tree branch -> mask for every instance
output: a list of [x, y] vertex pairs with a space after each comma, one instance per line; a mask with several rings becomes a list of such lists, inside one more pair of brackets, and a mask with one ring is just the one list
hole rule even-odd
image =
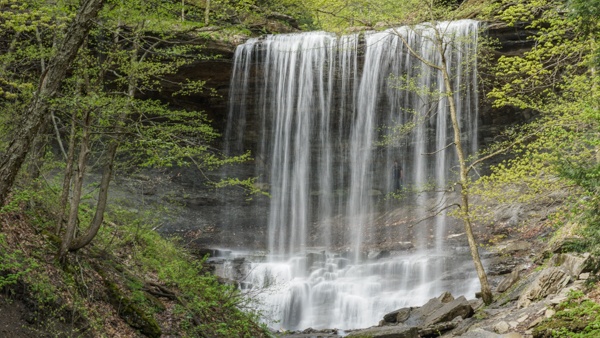
[[415, 51], [410, 45], [406, 39], [397, 29], [398, 28], [393, 28], [392, 31], [401, 39], [403, 43], [407, 48], [410, 54], [429, 67], [436, 69], [440, 71], [442, 70], [442, 67], [432, 63], [428, 60], [427, 60], [420, 54]]
[[439, 210], [435, 213], [429, 216], [427, 216], [417, 221], [416, 223], [408, 225], [409, 228], [413, 228], [412, 227], [421, 223], [425, 221], [433, 218], [439, 215], [445, 211], [453, 207], [458, 207], [460, 210], [461, 206], [461, 205], [457, 203], [454, 203], [449, 205]]
[[453, 142], [449, 144], [443, 148], [430, 153], [423, 153], [420, 155], [434, 155], [445, 150], [454, 145], [456, 144]]

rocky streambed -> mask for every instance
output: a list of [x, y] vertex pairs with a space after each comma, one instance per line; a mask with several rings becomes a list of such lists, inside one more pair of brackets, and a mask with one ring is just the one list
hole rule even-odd
[[512, 338], [525, 337], [552, 337], [545, 324], [558, 312], [557, 306], [571, 298], [575, 291], [584, 291], [597, 277], [593, 268], [597, 259], [589, 254], [571, 253], [562, 253], [564, 246], [556, 245], [544, 248], [540, 245], [526, 246], [520, 241], [511, 240], [500, 244], [496, 248], [510, 251], [496, 251], [496, 262], [489, 269], [506, 272], [506, 267], [517, 263], [511, 272], [492, 275], [490, 279], [494, 286], [494, 302], [486, 307], [479, 298], [468, 299], [462, 296], [454, 298], [448, 291], [431, 299], [421, 306], [400, 308], [384, 315], [378, 325], [369, 328], [345, 331], [336, 329], [320, 330], [309, 329], [295, 332], [276, 332], [276, 336], [289, 338], [329, 337], [415, 338], [422, 337]]

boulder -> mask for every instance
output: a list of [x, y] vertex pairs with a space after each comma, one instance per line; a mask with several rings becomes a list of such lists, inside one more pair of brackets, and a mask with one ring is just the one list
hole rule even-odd
[[505, 321], [499, 321], [494, 327], [494, 331], [501, 334], [507, 333], [510, 329], [510, 325]]
[[584, 272], [589, 263], [590, 257], [589, 253], [580, 254], [574, 253], [568, 253], [564, 254], [560, 254], [553, 256], [550, 262], [551, 265], [558, 266], [562, 267], [566, 272], [568, 272], [572, 279], [577, 279], [580, 274]]
[[444, 304], [443, 306], [432, 312], [427, 315], [424, 321], [424, 326], [429, 326], [443, 322], [449, 322], [457, 317], [461, 317], [461, 319], [465, 319], [471, 317], [474, 312], [470, 304], [463, 295], [462, 296], [454, 300]]
[[529, 306], [532, 301], [539, 300], [551, 294], [555, 294], [565, 287], [571, 279], [568, 273], [564, 269], [557, 267], [550, 267], [541, 272], [529, 287], [526, 288], [519, 298], [517, 305], [520, 308]]
[[509, 289], [512, 286], [518, 281], [519, 277], [519, 268], [517, 268], [512, 271], [510, 275], [506, 276], [499, 284], [496, 289], [497, 292], [502, 293]]
[[542, 271], [535, 271], [530, 274], [524, 277], [524, 278], [517, 282], [515, 286], [507, 291], [504, 295], [498, 299], [499, 305], [504, 305], [510, 302], [517, 301], [520, 297], [537, 278], [538, 278]]
[[[409, 307], [396, 310], [385, 315], [378, 328], [372, 328], [353, 332], [349, 337], [392, 337], [396, 338], [409, 337], [434, 337], [438, 336], [442, 333], [456, 328], [468, 318], [472, 316], [474, 312], [470, 302], [463, 296], [456, 299], [448, 292], [444, 292], [440, 296], [430, 299], [427, 303], [420, 307]], [[471, 325], [467, 325], [463, 332]]]
[[437, 298], [443, 303], [448, 303], [454, 300], [454, 297], [448, 292], [444, 292]]
[[423, 326], [428, 316], [444, 306], [444, 303], [441, 302], [440, 297], [436, 297], [431, 299], [425, 304], [421, 307], [415, 308], [411, 311], [410, 316], [404, 323], [408, 325], [415, 326]]
[[471, 317], [474, 311], [469, 301], [463, 296], [456, 299], [448, 292], [444, 292], [440, 296], [430, 299], [427, 303], [420, 307], [412, 307], [402, 308], [391, 312], [385, 315], [380, 323], [381, 326], [400, 324], [401, 326], [418, 327], [422, 335], [426, 332], [440, 332], [449, 330], [454, 328], [464, 319]]
[[419, 329], [419, 333], [420, 337], [438, 337], [442, 333], [456, 328], [463, 320], [463, 318], [459, 316], [448, 322], [444, 322], [427, 326], [427, 327]]
[[404, 325], [400, 324], [401, 325], [390, 326], [376, 327], [350, 332], [346, 337], [359, 337], [382, 338], [419, 338], [419, 330], [417, 327]]
[[384, 314], [383, 321], [386, 323], [402, 323], [406, 321], [410, 316], [412, 308], [401, 308], [403, 309], [396, 310], [385, 315]]

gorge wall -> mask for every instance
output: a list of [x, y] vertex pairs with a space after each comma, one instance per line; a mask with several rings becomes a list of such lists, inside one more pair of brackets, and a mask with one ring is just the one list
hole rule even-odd
[[[198, 247], [218, 246], [221, 239], [225, 239], [224, 245], [229, 247], [252, 248], [265, 247], [266, 230], [256, 224], [266, 224], [266, 209], [269, 202], [267, 197], [253, 196], [252, 204], [240, 189], [222, 189], [217, 192], [205, 186], [207, 181], [217, 181], [222, 178], [220, 173], [211, 172], [200, 174], [194, 168], [180, 168], [168, 171], [166, 179], [154, 180], [147, 176], [143, 176], [138, 179], [128, 183], [135, 191], [145, 190], [145, 200], [173, 200], [184, 206], [179, 217], [165, 219], [165, 226], [161, 229], [169, 233], [185, 233], [189, 231], [203, 234], [195, 240]], [[177, 108], [203, 110], [212, 120], [214, 126], [224, 134], [227, 132], [227, 123], [230, 83], [233, 70], [233, 56], [236, 44], [245, 41], [244, 37], [234, 37], [227, 43], [216, 41], [204, 42], [208, 55], [219, 55], [219, 58], [198, 61], [185, 67], [176, 76], [180, 78], [201, 79], [207, 81], [207, 87], [215, 89], [215, 93], [207, 92], [184, 97], [171, 95], [177, 90], [166, 83], [161, 92], [151, 94]], [[492, 109], [483, 94], [479, 99], [477, 143], [482, 147], [494, 141], [495, 136], [507, 126], [527, 120], [533, 116], [533, 112], [505, 109]], [[530, 47], [530, 41], [526, 39], [532, 32], [524, 29], [523, 26], [509, 27], [499, 24], [484, 24], [487, 28], [484, 34], [493, 39], [497, 39], [500, 43], [494, 57], [519, 53]], [[249, 107], [246, 125], [245, 143], [248, 149], [257, 150], [260, 119], [253, 107]], [[243, 177], [254, 176], [257, 162], [264, 159], [254, 157], [256, 161], [228, 169], [230, 175]], [[233, 228], [223, 228], [221, 220], [223, 206], [237, 205], [230, 213], [239, 215], [238, 220], [239, 224]], [[484, 79], [489, 76], [485, 69], [478, 69], [479, 76]], [[227, 241], [225, 237], [232, 237], [234, 232], [239, 235], [235, 240]], [[216, 144], [215, 148], [224, 149], [226, 144]], [[485, 90], [485, 81], [480, 81], [481, 91]], [[216, 235], [222, 231], [232, 236]], [[258, 202], [262, 202], [263, 209], [257, 208]], [[374, 189], [384, 193], [386, 189]], [[251, 102], [257, 98], [247, 98]]]
[[[174, 201], [182, 206], [174, 217], [165, 217], [161, 231], [183, 235], [202, 253], [219, 251], [224, 256], [245, 258], [219, 262], [220, 275], [237, 280], [244, 278], [243, 288], [270, 286], [275, 281], [285, 281], [284, 291], [263, 299], [280, 327], [288, 329], [311, 327], [355, 328], [369, 326], [384, 311], [424, 301], [442, 291], [471, 295], [477, 289], [461, 226], [443, 213], [428, 218], [434, 209], [452, 200], [452, 194], [440, 192], [453, 180], [454, 149], [442, 149], [451, 143], [445, 101], [434, 93], [441, 90], [439, 76], [409, 56], [398, 36], [403, 34], [412, 47], [433, 63], [439, 63], [427, 42], [427, 27], [415, 34], [401, 28], [393, 31], [350, 35], [339, 38], [328, 33], [310, 33], [253, 39], [240, 46], [234, 58], [226, 44], [212, 50], [222, 52], [224, 58], [189, 65], [177, 76], [205, 80], [219, 95], [201, 95], [172, 99], [168, 85], [157, 95], [174, 106], [205, 110], [225, 137], [216, 147], [232, 155], [251, 149], [255, 160], [217, 172], [200, 174], [193, 168], [171, 169], [167, 174], [168, 180], [160, 182], [148, 176], [127, 183], [134, 189], [142, 190], [146, 201]], [[477, 35], [478, 22], [445, 23], [443, 28], [462, 41], [447, 55], [457, 76], [454, 80], [456, 98], [462, 112], [463, 136], [471, 154], [490, 141], [506, 126], [528, 119], [530, 112], [494, 111], [480, 95], [486, 82], [477, 82], [478, 75], [487, 76], [474, 57], [478, 42], [464, 43]], [[237, 188], [213, 190], [204, 183], [227, 177], [258, 177], [257, 186], [271, 193], [271, 199], [260, 195], [250, 198]], [[502, 45], [496, 56], [529, 47], [525, 31], [491, 25], [487, 35], [501, 37]], [[398, 138], [385, 127], [402, 125], [416, 120], [414, 130]], [[405, 195], [399, 201], [387, 195], [399, 189]], [[398, 182], [396, 164], [405, 172], [403, 180]], [[428, 88], [429, 93], [414, 93], [415, 86]], [[385, 145], [379, 144], [387, 136], [393, 136]]]
[[[236, 49], [231, 87], [225, 149], [228, 154], [237, 155], [250, 149], [255, 159], [254, 174], [258, 179], [257, 185], [270, 192], [269, 204], [254, 203], [254, 217], [264, 229], [264, 257], [257, 257], [252, 253], [233, 253], [251, 261], [240, 266], [223, 263], [222, 276], [237, 279], [240, 270], [244, 289], [266, 289], [261, 297], [270, 326], [288, 329], [339, 327], [343, 329], [365, 327], [376, 323], [376, 314], [425, 300], [444, 290], [451, 290], [457, 294], [474, 294], [469, 255], [460, 254], [461, 245], [449, 245], [448, 237], [463, 238], [462, 229], [446, 215], [446, 207], [457, 197], [450, 185], [455, 179], [456, 161], [449, 107], [451, 102], [456, 104], [458, 119], [462, 129], [463, 147], [470, 155], [477, 151], [479, 101], [477, 67], [478, 21], [462, 20], [341, 36], [322, 32], [276, 35], [248, 41]], [[238, 224], [248, 216], [237, 214], [238, 206], [230, 205], [223, 208], [222, 222], [228, 233], [238, 232]], [[452, 75], [451, 88], [447, 88], [442, 73], [435, 67], [448, 67]], [[397, 200], [392, 194], [403, 195]]]

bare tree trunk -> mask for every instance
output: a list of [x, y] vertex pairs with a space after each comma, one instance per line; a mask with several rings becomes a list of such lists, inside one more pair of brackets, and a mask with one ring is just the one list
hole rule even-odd
[[468, 168], [461, 141], [461, 132], [459, 122], [457, 116], [456, 106], [451, 85], [447, 61], [444, 54], [443, 41], [438, 36], [438, 46], [442, 61], [442, 73], [448, 101], [450, 108], [450, 114], [454, 135], [454, 143], [458, 158], [460, 168], [461, 202], [461, 217], [463, 221], [473, 262], [480, 282], [483, 302], [487, 305], [491, 304], [493, 297], [482, 262], [479, 255], [477, 243], [473, 234], [471, 218], [469, 206], [469, 193]]
[[90, 243], [97, 234], [103, 222], [103, 217], [107, 207], [109, 185], [112, 177], [114, 161], [118, 146], [118, 140], [113, 140], [109, 147], [101, 181], [99, 194], [94, 217], [86, 233], [74, 239], [69, 247], [69, 251], [75, 251], [84, 247]]
[[28, 164], [26, 171], [27, 172], [25, 180], [25, 184], [31, 184], [39, 177], [41, 172], [41, 168], [43, 164], [43, 160], [48, 139], [47, 128], [38, 134], [33, 143], [32, 150], [30, 153]]
[[[29, 158], [29, 166], [28, 164], [26, 179], [27, 183], [33, 183], [34, 181], [40, 174], [43, 156], [47, 141], [47, 134], [51, 128], [47, 127], [47, 123], [43, 123], [42, 129], [35, 138]], [[41, 34], [39, 27], [36, 26], [35, 31], [39, 50], [42, 51], [44, 47]], [[40, 67], [42, 74], [46, 72], [46, 63], [43, 57], [40, 60]], [[46, 116], [44, 119], [48, 122], [50, 117]]]
[[205, 15], [205, 25], [208, 25], [210, 21], [209, 18], [210, 12], [211, 0], [206, 0]]
[[23, 125], [18, 128], [0, 162], [0, 205], [4, 204], [9, 191], [13, 186], [18, 173], [23, 164], [27, 154], [45, 119], [49, 105], [49, 100], [55, 97], [65, 76], [79, 49], [89, 32], [97, 15], [103, 4], [104, 0], [83, 0], [75, 18], [68, 28], [63, 41], [56, 54], [52, 59], [46, 70], [41, 76], [39, 86], [24, 114], [25, 118]]
[[181, 20], [182, 22], [185, 21], [185, 0], [182, 0], [181, 5], [182, 5], [181, 14]]
[[[114, 129], [116, 133], [115, 139], [111, 140], [108, 151], [106, 155], [106, 159], [100, 184], [100, 188], [94, 216], [87, 231], [82, 235], [76, 238], [72, 237], [72, 241], [68, 242], [68, 251], [76, 251], [88, 245], [94, 238], [97, 234], [103, 222], [108, 200], [108, 195], [109, 187], [113, 172], [115, 158], [119, 145], [121, 137], [120, 132], [123, 130], [120, 124], [125, 118], [125, 113], [121, 112], [116, 120]], [[136, 89], [136, 84], [137, 78], [135, 73], [129, 75], [128, 84], [128, 96], [130, 100], [134, 100]], [[133, 70], [138, 62], [139, 42], [136, 36], [133, 40], [132, 52], [130, 60]]]
[[67, 226], [63, 236], [58, 256], [59, 261], [64, 262], [69, 248], [74, 238], [77, 225], [79, 210], [83, 187], [83, 183], [89, 152], [91, 115], [90, 111], [86, 111], [83, 121], [83, 131], [78, 162], [77, 174], [74, 178], [72, 198]]
[[75, 118], [76, 112], [74, 111], [72, 115], [71, 127], [70, 134], [67, 158], [66, 159], [66, 166], [63, 181], [63, 185], [60, 199], [59, 204], [59, 213], [55, 230], [56, 235], [60, 235], [62, 229], [62, 225], [64, 221], [65, 211], [70, 194], [70, 190], [73, 173], [73, 166], [75, 159], [75, 149], [76, 131], [76, 127]]
[[477, 243], [473, 234], [469, 202], [469, 186], [468, 175], [470, 168], [467, 164], [460, 135], [461, 133], [460, 126], [457, 115], [456, 104], [454, 100], [454, 93], [451, 86], [450, 75], [448, 70], [449, 66], [445, 55], [446, 47], [444, 44], [444, 37], [439, 30], [435, 29], [435, 41], [437, 52], [441, 58], [441, 65], [435, 64], [427, 60], [421, 55], [411, 48], [410, 44], [406, 40], [401, 33], [397, 32], [396, 33], [410, 53], [424, 64], [441, 72], [443, 77], [445, 90], [442, 94], [447, 96], [454, 135], [454, 145], [456, 150], [460, 168], [461, 202], [460, 208], [461, 214], [460, 216], [463, 222], [469, 245], [470, 251], [481, 286], [482, 297], [485, 304], [489, 304], [493, 301], [493, 297], [481, 259], [479, 255]]

